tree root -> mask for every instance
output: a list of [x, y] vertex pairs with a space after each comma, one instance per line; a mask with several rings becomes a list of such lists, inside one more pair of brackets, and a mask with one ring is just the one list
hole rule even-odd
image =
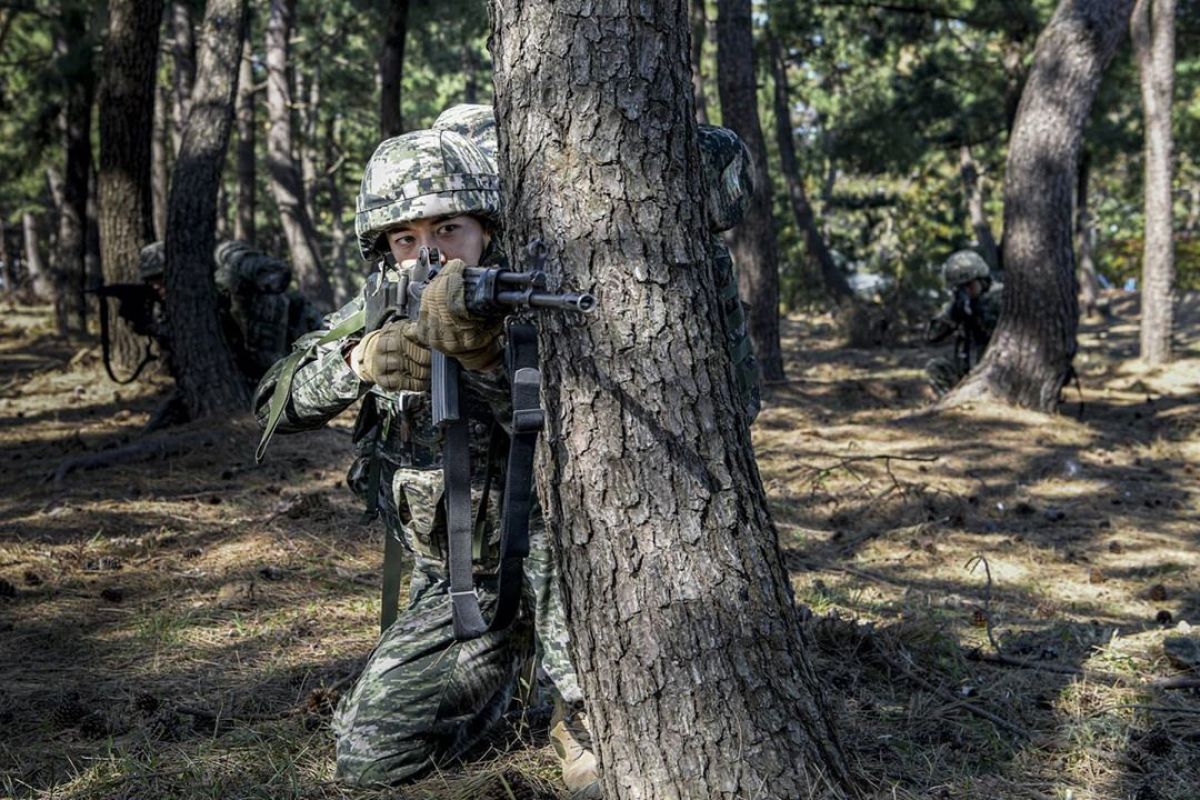
[[185, 454], [199, 447], [212, 445], [214, 441], [213, 434], [206, 430], [186, 433], [166, 435], [144, 440], [135, 441], [123, 446], [95, 453], [88, 453], [64, 459], [53, 473], [53, 482], [56, 489], [61, 488], [70, 472], [102, 468], [137, 461], [165, 458]]

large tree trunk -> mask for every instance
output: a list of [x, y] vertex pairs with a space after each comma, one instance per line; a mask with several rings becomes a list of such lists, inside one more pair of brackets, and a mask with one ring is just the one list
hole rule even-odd
[[1090, 153], [1085, 150], [1081, 158], [1078, 173], [1076, 200], [1076, 247], [1078, 268], [1077, 275], [1080, 287], [1079, 302], [1083, 313], [1089, 317], [1095, 315], [1099, 309], [1100, 287], [1093, 255], [1094, 229], [1090, 214], [1088, 197], [1090, 178]]
[[62, 120], [66, 158], [63, 180], [56, 256], [54, 260], [55, 304], [56, 325], [60, 334], [86, 333], [86, 252], [87, 206], [91, 168], [91, 120], [94, 89], [90, 46], [83, 43], [87, 36], [87, 21], [83, 13], [71, 12], [56, 47], [57, 53], [65, 59], [69, 55], [74, 68], [64, 76], [66, 100]]
[[383, 138], [398, 136], [403, 132], [401, 105], [401, 88], [409, 2], [405, 0], [390, 0], [384, 4], [385, 21], [383, 37], [378, 63], [378, 75], [380, 87], [380, 125]]
[[173, 65], [172, 74], [172, 133], [174, 152], [178, 153], [181, 146], [183, 131], [185, 127], [196, 77], [196, 52], [195, 29], [190, 3], [177, 1], [172, 6], [170, 20]]
[[1049, 412], [1057, 407], [1062, 386], [1069, 378], [1077, 347], [1078, 309], [1073, 246], [1073, 206], [1082, 133], [1101, 79], [1126, 31], [1132, 0], [1062, 0], [1038, 41], [1010, 141], [1006, 169], [1003, 260], [1007, 277], [1000, 319], [990, 345], [977, 369], [942, 401], [946, 406], [976, 399], [990, 399]]
[[256, 174], [255, 143], [256, 138], [255, 109], [256, 92], [254, 84], [252, 47], [247, 36], [239, 65], [239, 74], [236, 110], [237, 130], [236, 169], [237, 187], [237, 203], [233, 238], [253, 244], [255, 239]]
[[703, 69], [703, 49], [707, 34], [708, 22], [706, 12], [706, 0], [689, 0], [689, 7], [691, 30], [690, 55], [694, 96], [697, 122], [703, 124], [709, 124], [705, 80]]
[[332, 290], [322, 267], [317, 233], [306, 210], [302, 180], [293, 158], [290, 85], [288, 79], [288, 44], [294, 18], [295, 0], [271, 0], [266, 36], [268, 110], [270, 122], [268, 137], [268, 168], [272, 190], [286, 239], [291, 262], [300, 290], [317, 305], [329, 308], [332, 304]]
[[984, 205], [984, 192], [977, 165], [974, 159], [969, 145], [965, 143], [960, 146], [959, 159], [960, 174], [969, 218], [978, 246], [979, 253], [993, 270], [998, 270], [1000, 266], [999, 252]]
[[751, 154], [754, 187], [745, 221], [731, 233], [731, 249], [739, 275], [739, 295], [750, 303], [749, 330], [763, 379], [780, 381], [784, 376], [779, 327], [779, 298], [778, 249], [772, 209], [772, 186], [768, 169], [766, 148], [758, 113], [750, 0], [721, 0], [718, 4], [717, 40], [718, 48], [718, 84], [721, 107], [722, 124], [736, 132], [748, 146]]
[[41, 251], [39, 245], [39, 226], [37, 217], [31, 211], [25, 211], [22, 216], [22, 225], [24, 241], [25, 264], [29, 277], [29, 286], [35, 301], [46, 302], [54, 299], [54, 287], [41, 256]]
[[171, 333], [173, 366], [191, 418], [246, 410], [249, 393], [222, 332], [212, 265], [215, 237], [218, 188], [231, 130], [239, 63], [247, 20], [246, 0], [209, 0], [201, 32], [196, 90], [172, 178], [165, 249], [167, 298], [166, 307]]
[[[851, 779], [806, 648], [745, 424], [739, 414], [710, 253], [689, 69], [687, 5], [679, 0], [647, 0], [592, 6], [589, 15], [551, 0], [496, 1], [492, 7], [494, 71], [508, 251], [516, 254], [531, 236], [544, 240], [564, 286], [596, 292], [601, 308], [582, 325], [548, 314], [542, 326], [542, 385], [547, 409], [549, 454], [539, 479], [539, 494], [557, 536], [565, 577], [572, 654], [584, 687], [607, 798], [793, 798], [840, 795]], [[586, 50], [558, 45], [586, 40]]]
[[[100, 165], [99, 170], [98, 202], [103, 278], [106, 284], [138, 282], [138, 257], [142, 247], [154, 239], [151, 169], [154, 126], [145, 123], [154, 116], [156, 56], [164, 0], [108, 0], [109, 24], [99, 96]], [[112, 357], [124, 372], [134, 370], [142, 359], [143, 341], [113, 309], [109, 315]]]
[[165, 239], [166, 220], [170, 173], [170, 89], [164, 82], [156, 81], [155, 94], [151, 158], [151, 176], [153, 204], [154, 237], [157, 242]]
[[1145, 217], [1140, 337], [1140, 356], [1145, 363], [1152, 365], [1164, 364], [1170, 360], [1173, 325], [1173, 290], [1175, 278], [1172, 188], [1172, 141], [1171, 118], [1175, 63], [1175, 0], [1136, 0], [1131, 21], [1131, 32], [1140, 79], [1145, 137], [1144, 204]]
[[804, 234], [808, 254], [818, 265], [826, 291], [832, 301], [839, 304], [853, 298], [853, 293], [845, 277], [834, 261], [815, 220], [798, 166], [791, 121], [791, 108], [785, 63], [777, 38], [770, 36], [769, 47], [774, 87], [774, 111], [781, 169], [784, 174], [793, 215], [797, 226]]

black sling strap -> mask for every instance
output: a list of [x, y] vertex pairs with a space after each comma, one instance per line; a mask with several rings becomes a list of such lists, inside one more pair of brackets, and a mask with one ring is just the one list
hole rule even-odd
[[532, 507], [532, 470], [537, 438], [543, 426], [544, 416], [539, 400], [540, 374], [538, 368], [536, 329], [531, 324], [508, 325], [508, 368], [512, 389], [513, 416], [503, 506], [496, 608], [490, 624], [484, 620], [473, 581], [472, 558], [473, 541], [470, 508], [470, 471], [467, 420], [460, 413], [446, 417], [443, 456], [448, 535], [450, 584], [455, 638], [461, 641], [476, 638], [489, 630], [500, 630], [512, 623], [519, 610], [523, 579], [523, 562], [529, 551], [529, 518]]

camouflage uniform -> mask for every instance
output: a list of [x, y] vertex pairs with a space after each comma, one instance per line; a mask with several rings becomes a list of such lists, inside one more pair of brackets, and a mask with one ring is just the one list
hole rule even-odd
[[[464, 643], [454, 640], [446, 563], [447, 541], [440, 433], [432, 424], [428, 393], [391, 392], [363, 383], [347, 364], [346, 355], [363, 335], [360, 327], [324, 344], [317, 342], [363, 308], [361, 296], [328, 318], [323, 329], [301, 339], [294, 348], [302, 354], [277, 431], [283, 433], [317, 428], [362, 397], [363, 403], [356, 435], [356, 456], [347, 482], [366, 501], [373, 460], [379, 470], [377, 501], [389, 536], [398, 539], [414, 558], [407, 606], [381, 637], [354, 689], [341, 700], [335, 716], [338, 778], [354, 784], [398, 783], [462, 754], [501, 716], [516, 687], [520, 668], [534, 654], [535, 629], [542, 644], [541, 665], [567, 702], [581, 702], [582, 696], [566, 653], [565, 628], [554, 560], [538, 510], [532, 514], [522, 613], [510, 627]], [[408, 219], [432, 217], [466, 208], [481, 218], [495, 220], [500, 199], [493, 161], [454, 132], [419, 131], [383, 142], [365, 171], [356, 222], [361, 253], [369, 259], [381, 254], [379, 230]], [[508, 377], [503, 370], [482, 374], [463, 370], [462, 398], [470, 425], [473, 474], [473, 508], [480, 508], [493, 428], [510, 420]], [[486, 614], [492, 604], [505, 463], [496, 458], [485, 517], [477, 527], [476, 585]], [[271, 397], [286, 366], [282, 361], [267, 372], [256, 393], [255, 404], [260, 420], [265, 422]], [[440, 175], [429, 175], [421, 159], [431, 151], [440, 153]]]
[[[989, 268], [980, 256], [972, 251], [958, 251], [951, 256], [943, 266], [943, 280], [952, 293], [952, 297], [929, 323], [926, 341], [936, 344], [955, 337], [953, 357], [935, 357], [926, 363], [925, 370], [930, 384], [938, 395], [944, 394], [960, 382], [981, 359], [993, 333], [999, 317], [1003, 286], [992, 282]], [[972, 299], [966, 289], [967, 285], [976, 280], [983, 282], [983, 291]]]

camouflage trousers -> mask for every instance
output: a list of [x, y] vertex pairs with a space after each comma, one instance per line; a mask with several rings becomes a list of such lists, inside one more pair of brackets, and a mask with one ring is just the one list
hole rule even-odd
[[944, 395], [960, 382], [967, 375], [968, 370], [962, 360], [945, 357], [937, 357], [928, 361], [925, 366], [925, 371], [929, 382], [938, 396]]
[[[413, 501], [413, 484], [399, 485], [395, 485], [400, 502], [385, 510], [388, 534], [400, 537], [415, 554], [407, 607], [381, 636], [353, 690], [340, 701], [332, 725], [336, 736], [337, 778], [357, 785], [398, 784], [464, 754], [499, 720], [512, 699], [522, 668], [536, 652], [540, 665], [566, 703], [579, 703], [583, 698], [567, 652], [568, 639], [556, 564], [539, 511], [530, 524], [530, 556], [526, 559], [522, 614], [509, 628], [464, 643], [454, 640], [448, 574], [443, 560], [430, 554], [421, 544], [445, 522], [436, 510], [437, 494], [424, 489], [419, 508]], [[485, 615], [490, 613], [495, 601], [493, 579], [485, 578], [476, 581]]]

